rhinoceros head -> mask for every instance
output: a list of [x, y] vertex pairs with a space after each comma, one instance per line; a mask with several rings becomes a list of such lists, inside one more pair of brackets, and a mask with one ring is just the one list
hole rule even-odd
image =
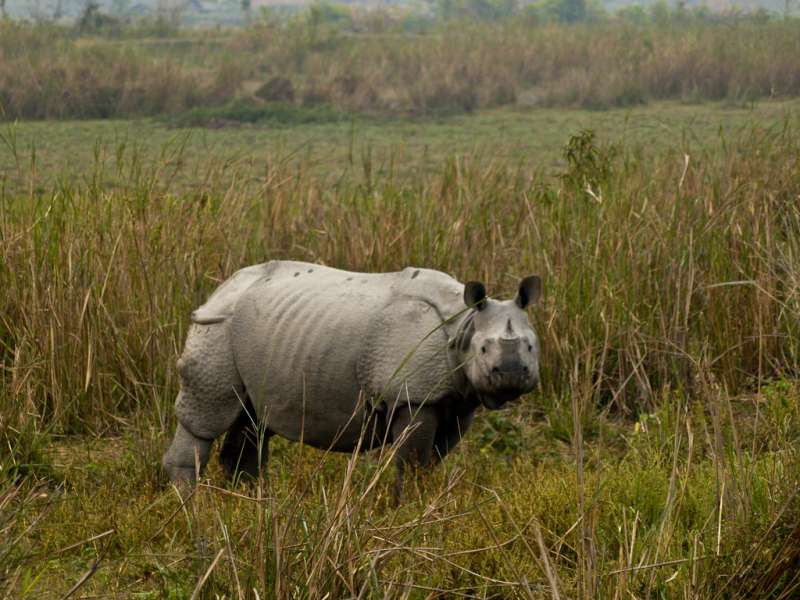
[[457, 344], [460, 361], [464, 366], [465, 376], [477, 393], [482, 403], [489, 409], [496, 409], [530, 391], [535, 387], [539, 378], [539, 341], [525, 310], [527, 306], [537, 301], [541, 293], [541, 279], [531, 275], [520, 282], [517, 294], [513, 300], [499, 301], [487, 298], [484, 284], [471, 281], [464, 286], [464, 302], [474, 309], [465, 318], [460, 328], [460, 338]]

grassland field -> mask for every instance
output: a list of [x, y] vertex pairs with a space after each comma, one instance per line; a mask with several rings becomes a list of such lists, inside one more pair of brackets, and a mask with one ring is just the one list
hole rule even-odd
[[[360, 117], [306, 124], [216, 122], [213, 127], [175, 128], [168, 119], [21, 122], [0, 124], [0, 468], [0, 595], [10, 598], [356, 598], [796, 598], [800, 596], [800, 151], [800, 101], [786, 100], [747, 104], [662, 102], [608, 111], [503, 108], [438, 119]], [[215, 460], [196, 489], [169, 486], [158, 462], [175, 424], [170, 410], [178, 384], [174, 369], [192, 308], [238, 267], [276, 257], [314, 260], [350, 269], [387, 270], [414, 263], [485, 281], [504, 294], [518, 275], [536, 269], [545, 280], [545, 300], [531, 312], [543, 345], [543, 386], [507, 411], [480, 414], [464, 441], [435, 472], [413, 481], [405, 504], [392, 508], [390, 452], [336, 456], [273, 438], [268, 472], [256, 483], [225, 481]]]
[[714, 153], [725, 142], [754, 127], [769, 130], [794, 122], [800, 103], [795, 99], [733, 106], [725, 101], [694, 104], [663, 102], [610, 111], [571, 109], [493, 109], [470, 115], [416, 119], [335, 115], [320, 123], [243, 123], [225, 119], [212, 120], [207, 127], [175, 127], [170, 119], [59, 121], [24, 121], [0, 125], [0, 139], [4, 144], [0, 173], [7, 191], [47, 190], [57, 183], [81, 182], [101, 171], [106, 187], [125, 186], [125, 170], [117, 167], [141, 162], [140, 168], [152, 167], [164, 158], [171, 160], [177, 186], [195, 187], [209, 181], [209, 175], [253, 183], [264, 179], [267, 165], [287, 162], [319, 176], [338, 178], [344, 173], [361, 176], [366, 158], [379, 175], [391, 171], [396, 175], [436, 172], [445, 160], [453, 157], [515, 166], [530, 172], [559, 173], [566, 164], [561, 150], [569, 137], [587, 129], [595, 131], [600, 141], [627, 147], [650, 156], [667, 153]]

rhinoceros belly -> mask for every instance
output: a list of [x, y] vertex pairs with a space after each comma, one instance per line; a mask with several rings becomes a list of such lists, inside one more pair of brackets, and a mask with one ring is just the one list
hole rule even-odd
[[233, 349], [236, 364], [252, 402], [268, 429], [285, 437], [320, 447], [348, 451], [354, 448], [363, 430], [369, 430], [370, 438], [383, 436], [380, 414], [376, 416], [359, 385], [357, 366], [371, 318], [382, 310], [388, 299], [388, 288], [380, 283], [382, 275], [358, 274], [320, 268], [315, 272], [297, 271], [264, 278], [253, 285], [239, 300], [231, 323]]

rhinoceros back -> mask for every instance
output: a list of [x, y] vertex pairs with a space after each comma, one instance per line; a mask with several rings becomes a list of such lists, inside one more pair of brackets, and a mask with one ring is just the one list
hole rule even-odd
[[[353, 445], [366, 421], [372, 397], [411, 346], [425, 338], [427, 345], [422, 362], [429, 371], [424, 375], [437, 381], [445, 378], [447, 365], [443, 351], [447, 338], [446, 332], [435, 332], [441, 321], [462, 308], [460, 300], [463, 287], [455, 280], [439, 272], [417, 269], [381, 274], [354, 273], [306, 263], [277, 261], [262, 266], [262, 275], [238, 296], [230, 326], [235, 362], [253, 404], [270, 429], [284, 436], [320, 446], [347, 449]], [[387, 336], [400, 335], [398, 340], [380, 338], [385, 327]], [[370, 356], [373, 347], [380, 356]]]
[[231, 317], [236, 303], [241, 295], [256, 281], [268, 275], [270, 268], [270, 263], [263, 263], [241, 269], [219, 286], [207, 301], [190, 315], [194, 323], [205, 325], [223, 322]]

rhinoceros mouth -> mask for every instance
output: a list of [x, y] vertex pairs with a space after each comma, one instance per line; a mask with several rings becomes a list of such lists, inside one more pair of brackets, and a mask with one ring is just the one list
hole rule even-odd
[[518, 389], [500, 389], [480, 393], [480, 400], [484, 407], [490, 410], [498, 410], [502, 408], [508, 403], [519, 398], [524, 392]]
[[477, 386], [481, 402], [485, 407], [491, 410], [496, 410], [502, 408], [505, 404], [518, 398], [534, 389], [536, 385], [537, 377], [530, 375], [528, 372], [520, 373], [496, 375], [493, 377], [489, 377], [488, 385]]

